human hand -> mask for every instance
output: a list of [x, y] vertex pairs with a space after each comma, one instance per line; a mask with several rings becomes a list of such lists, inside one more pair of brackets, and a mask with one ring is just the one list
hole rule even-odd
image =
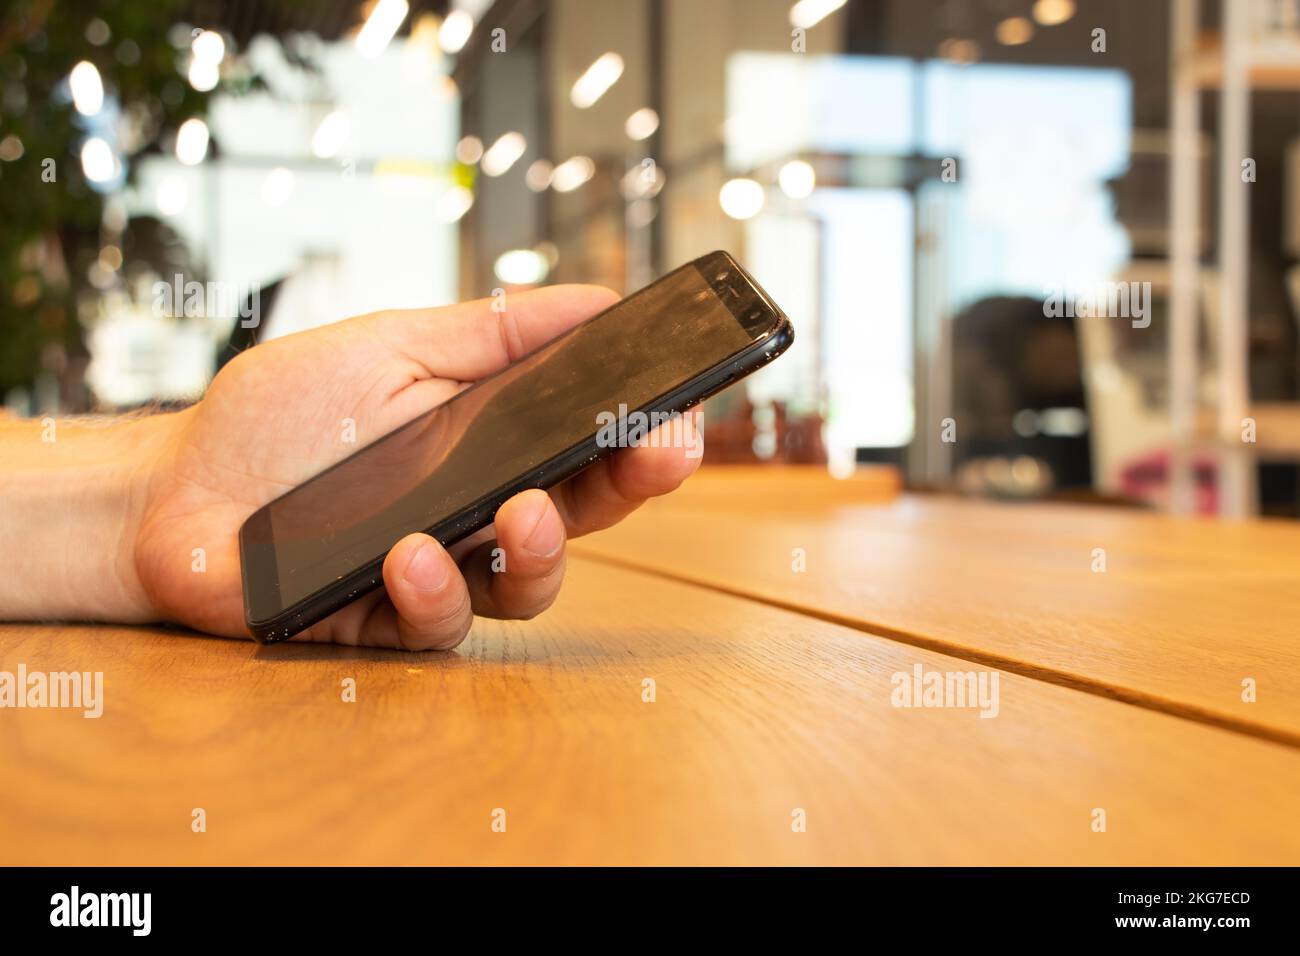
[[[217, 635], [245, 635], [237, 529], [254, 510], [356, 450], [340, 440], [340, 422], [351, 419], [365, 444], [420, 415], [613, 303], [617, 296], [596, 286], [559, 286], [511, 296], [508, 311], [494, 312], [488, 299], [439, 309], [380, 312], [260, 344], [223, 367], [199, 404], [171, 416], [147, 476], [138, 515], [126, 537], [134, 552], [126, 563], [138, 578], [125, 587], [143, 602], [141, 617], [164, 617]], [[492, 525], [448, 551], [426, 534], [411, 534], [395, 544], [383, 566], [384, 586], [299, 634], [295, 639], [425, 650], [454, 647], [467, 635], [474, 614], [506, 618], [531, 618], [555, 601], [565, 570], [565, 539], [611, 526], [649, 498], [675, 489], [699, 464], [698, 450], [652, 443], [618, 451], [548, 492], [533, 490], [516, 495], [500, 508]], [[491, 570], [492, 550], [504, 549], [506, 571]], [[196, 548], [203, 549], [204, 572], [193, 570]], [[698, 427], [693, 413], [687, 427]]]

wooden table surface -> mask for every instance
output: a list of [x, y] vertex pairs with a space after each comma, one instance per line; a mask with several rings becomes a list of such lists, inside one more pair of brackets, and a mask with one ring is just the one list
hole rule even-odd
[[[568, 582], [557, 606], [532, 622], [481, 621], [456, 652], [420, 654], [290, 644], [267, 648], [154, 627], [0, 625], [0, 670], [103, 670], [105, 707], [97, 721], [68, 710], [0, 710], [0, 864], [516, 863], [585, 864], [1300, 864], [1300, 830], [1293, 822], [1300, 785], [1300, 528], [1278, 523], [1217, 524], [1090, 508], [995, 505], [907, 496], [888, 502], [780, 473], [727, 501], [708, 469], [677, 495], [652, 504], [617, 529], [573, 543]], [[896, 686], [919, 666], [921, 672], [998, 674], [996, 717], [969, 707], [896, 707]], [[1242, 702], [1242, 679], [1256, 681], [1258, 702]], [[1106, 548], [1106, 571], [1092, 571], [1094, 547]], [[356, 680], [356, 702], [342, 700], [344, 679]], [[205, 811], [206, 832], [191, 830], [195, 808]]]

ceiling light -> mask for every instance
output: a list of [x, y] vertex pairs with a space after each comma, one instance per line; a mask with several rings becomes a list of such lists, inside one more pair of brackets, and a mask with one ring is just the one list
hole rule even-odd
[[219, 69], [218, 64], [192, 56], [187, 76], [192, 87], [198, 92], [207, 92], [215, 88], [219, 81]]
[[553, 172], [551, 182], [552, 188], [558, 192], [565, 193], [575, 190], [591, 179], [594, 174], [595, 168], [594, 162], [590, 158], [583, 156], [575, 156], [560, 164]]
[[625, 122], [625, 132], [629, 139], [636, 141], [644, 140], [655, 133], [659, 126], [660, 120], [655, 110], [647, 107], [638, 110], [630, 115]]
[[526, 139], [521, 133], [511, 131], [502, 135], [484, 152], [481, 162], [481, 169], [485, 175], [495, 177], [503, 174], [510, 169], [526, 150]]
[[205, 158], [209, 143], [209, 131], [205, 122], [198, 118], [191, 118], [181, 125], [177, 134], [175, 150], [177, 158], [183, 165], [197, 165]]
[[939, 45], [937, 51], [941, 58], [958, 65], [968, 65], [978, 60], [980, 53], [980, 45], [973, 40], [965, 38], [949, 38], [942, 41]]
[[1025, 44], [1032, 38], [1034, 31], [1033, 23], [1027, 18], [1019, 16], [1005, 18], [997, 24], [995, 33], [997, 40], [1004, 45], [1013, 46]]
[[473, 17], [462, 9], [450, 12], [443, 22], [438, 34], [438, 42], [443, 51], [449, 54], [458, 53], [467, 43], [472, 33], [474, 25]]
[[380, 0], [373, 9], [356, 38], [356, 47], [363, 57], [370, 58], [376, 57], [386, 49], [407, 15], [410, 7], [406, 0]]
[[214, 65], [220, 64], [225, 54], [225, 42], [220, 33], [210, 30], [205, 30], [196, 35], [190, 47], [195, 58]]
[[792, 26], [805, 29], [810, 28], [818, 23], [827, 16], [844, 6], [846, 0], [800, 0], [791, 7], [789, 14], [789, 20]]
[[535, 192], [542, 192], [550, 186], [554, 172], [553, 164], [545, 159], [538, 159], [531, 164], [525, 174], [525, 182], [528, 188]]
[[753, 179], [745, 178], [734, 178], [725, 183], [719, 192], [719, 201], [724, 212], [732, 218], [739, 220], [749, 219], [758, 213], [763, 207], [765, 198], [763, 187]]
[[461, 138], [456, 145], [455, 154], [458, 161], [466, 165], [472, 165], [480, 161], [483, 155], [483, 142], [476, 136], [468, 135]]
[[787, 197], [794, 199], [802, 199], [812, 194], [816, 184], [816, 177], [814, 169], [808, 162], [801, 160], [793, 160], [783, 165], [778, 174], [778, 184]]
[[82, 148], [80, 157], [84, 174], [91, 182], [101, 183], [112, 179], [116, 175], [117, 163], [111, 148], [104, 139], [93, 137], [86, 141]]
[[1074, 0], [1037, 0], [1034, 5], [1032, 11], [1033, 18], [1041, 25], [1046, 26], [1058, 25], [1068, 20], [1074, 15], [1076, 7]]
[[69, 83], [76, 110], [83, 115], [92, 116], [98, 113], [102, 107], [104, 96], [104, 91], [100, 73], [92, 63], [84, 60], [76, 64], [69, 76]]
[[616, 53], [607, 51], [588, 67], [573, 85], [571, 92], [571, 100], [574, 106], [580, 109], [586, 109], [595, 104], [603, 95], [622, 75], [624, 68], [623, 59]]
[[530, 249], [514, 249], [504, 253], [495, 260], [494, 268], [495, 276], [503, 282], [514, 285], [531, 285], [543, 282], [549, 271], [549, 265], [545, 256], [540, 252]]

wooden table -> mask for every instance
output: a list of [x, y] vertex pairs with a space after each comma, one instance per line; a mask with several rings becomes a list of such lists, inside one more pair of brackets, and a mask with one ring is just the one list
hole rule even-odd
[[[1300, 528], [1280, 523], [1218, 524], [1088, 508], [1009, 506], [910, 496], [871, 504], [872, 493], [780, 474], [728, 499], [707, 471], [679, 494], [652, 504], [616, 530], [573, 543], [568, 584], [556, 607], [531, 623], [480, 621], [460, 650], [428, 655], [292, 644], [268, 648], [158, 628], [0, 625], [0, 669], [103, 670], [106, 708], [98, 721], [63, 710], [0, 710], [0, 863], [7, 864], [589, 864], [1300, 864], [1300, 583]], [[986, 719], [973, 707], [895, 707], [897, 687], [919, 667], [922, 674], [998, 673], [997, 715]], [[356, 680], [356, 702], [342, 701], [344, 679]], [[1244, 679], [1255, 680], [1257, 702], [1242, 701]], [[191, 830], [194, 809], [204, 809], [206, 832]], [[1095, 571], [1094, 548], [1105, 548], [1106, 571]]]

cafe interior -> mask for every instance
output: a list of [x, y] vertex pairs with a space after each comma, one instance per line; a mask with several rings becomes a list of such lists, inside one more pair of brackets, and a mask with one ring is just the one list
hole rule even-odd
[[[0, 822], [0, 863], [163, 863], [1296, 864], [1300, 732], [1300, 564], [1300, 0], [94, 0], [12, 0], [0, 12], [0, 420], [160, 414], [193, 404], [241, 351], [364, 313], [505, 297], [556, 283], [596, 283], [626, 295], [710, 251], [728, 250], [787, 313], [796, 333], [788, 353], [703, 404], [703, 464], [684, 484], [613, 527], [572, 539], [560, 598], [532, 621], [477, 619], [457, 650], [435, 652], [211, 639], [172, 625], [0, 624], [0, 663], [105, 672], [103, 722], [23, 713], [0, 738], [8, 804]], [[934, 676], [980, 699], [930, 698]]]
[[[5, 224], [0, 252], [0, 392], [9, 415], [28, 417], [160, 407], [195, 401], [229, 355], [251, 344], [377, 309], [437, 305], [562, 282], [593, 282], [626, 294], [714, 248], [731, 250], [789, 315], [798, 334], [790, 355], [707, 405], [705, 465], [799, 466], [878, 477], [877, 488], [1014, 501], [1066, 500], [1215, 517], [1300, 516], [1300, 20], [1295, 2], [1247, 4], [1232, 30], [1219, 3], [1106, 0], [621, 0], [311, 0], [298, 2], [16, 3], [1, 51], [0, 196]], [[59, 173], [39, 190], [15, 185], [49, 158]], [[242, 319], [255, 302], [262, 318], [254, 331]]]

